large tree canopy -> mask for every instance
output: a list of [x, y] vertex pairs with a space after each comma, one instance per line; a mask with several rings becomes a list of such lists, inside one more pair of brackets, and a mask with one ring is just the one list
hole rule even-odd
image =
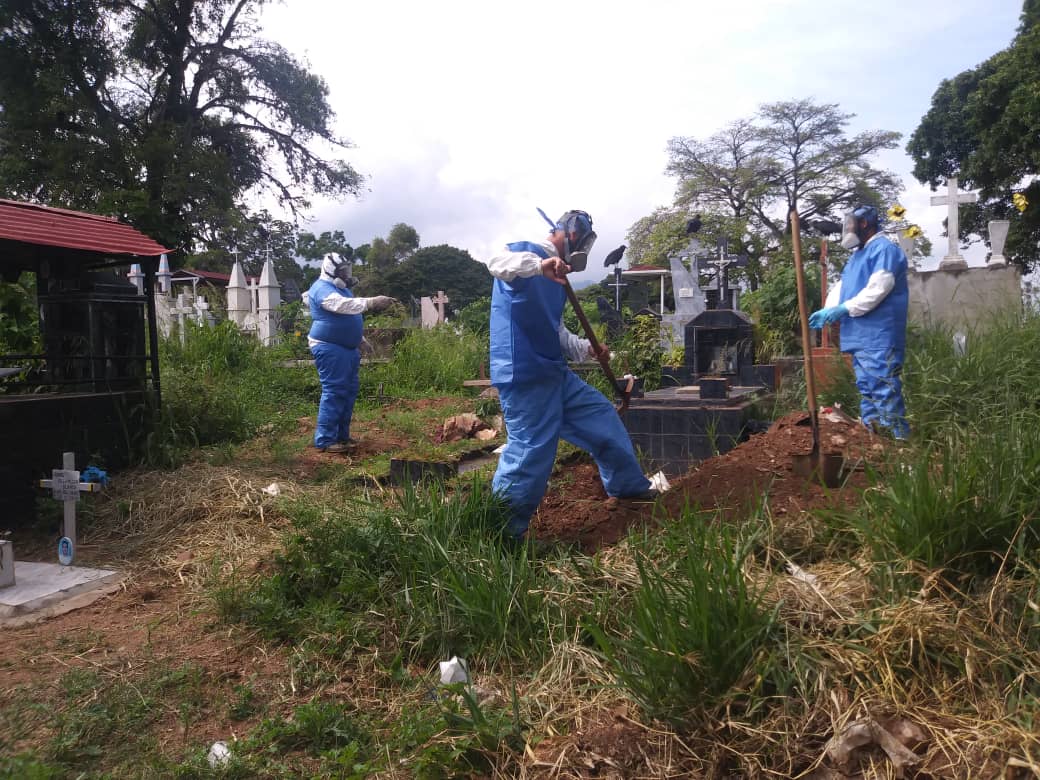
[[486, 266], [475, 260], [467, 251], [447, 245], [436, 245], [419, 249], [387, 272], [364, 279], [361, 293], [367, 295], [385, 294], [406, 301], [436, 294], [437, 290], [443, 290], [447, 296], [452, 309], [457, 310], [480, 298], [490, 295], [492, 280]]
[[295, 214], [311, 192], [339, 196], [357, 192], [361, 177], [334, 153], [350, 145], [334, 134], [326, 83], [278, 44], [259, 37], [258, 15], [264, 0], [11, 0], [0, 5], [0, 189], [5, 195], [121, 215], [157, 239], [173, 247], [230, 246], [229, 233], [242, 229], [244, 195], [267, 190]]
[[751, 232], [766, 231], [779, 241], [788, 230], [788, 212], [796, 206], [801, 219], [828, 217], [862, 201], [880, 205], [893, 199], [900, 187], [896, 175], [873, 167], [868, 159], [879, 151], [895, 147], [900, 134], [876, 129], [850, 137], [845, 132], [852, 115], [840, 112], [837, 105], [802, 100], [765, 104], [754, 118], [738, 120], [706, 140], [678, 136], [670, 141], [668, 172], [678, 178], [677, 204], [694, 211], [713, 212], [747, 222]]
[[[961, 186], [980, 190], [980, 202], [963, 210], [960, 226], [962, 235], [986, 235], [986, 223], [992, 219], [1010, 219], [1012, 223], [1005, 254], [1013, 261], [1027, 266], [1035, 261], [1040, 240], [1040, 163], [1040, 58], [1040, 0], [1029, 0], [1024, 4], [1019, 30], [1010, 47], [993, 55], [983, 63], [942, 82], [933, 96], [931, 107], [911, 137], [906, 150], [915, 160], [914, 174], [917, 179], [934, 187], [956, 175]], [[1013, 194], [1023, 191], [1033, 205], [1019, 216], [1013, 205]]]

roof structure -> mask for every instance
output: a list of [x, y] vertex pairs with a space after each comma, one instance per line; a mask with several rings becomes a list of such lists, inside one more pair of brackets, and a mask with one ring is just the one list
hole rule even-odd
[[637, 265], [621, 272], [623, 276], [636, 277], [660, 277], [669, 276], [671, 273], [670, 269], [656, 266], [644, 265]]
[[16, 201], [0, 199], [0, 241], [13, 241], [36, 246], [60, 247], [108, 256], [154, 257], [170, 251], [142, 233], [114, 218]]

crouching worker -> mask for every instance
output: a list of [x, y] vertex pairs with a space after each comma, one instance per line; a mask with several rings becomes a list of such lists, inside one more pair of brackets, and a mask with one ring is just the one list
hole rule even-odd
[[841, 280], [828, 293], [825, 308], [811, 314], [809, 326], [818, 330], [834, 322], [840, 322], [840, 343], [842, 352], [851, 353], [857, 388], [861, 395], [861, 422], [869, 428], [879, 427], [888, 431], [897, 439], [905, 439], [909, 432], [902, 392], [901, 375], [904, 359], [909, 294], [907, 277], [908, 263], [904, 251], [879, 232], [879, 217], [877, 209], [871, 206], [861, 206], [846, 216], [841, 245], [853, 251], [842, 272]]
[[323, 258], [320, 276], [304, 296], [312, 321], [307, 341], [314, 358], [322, 389], [319, 406], [314, 442], [315, 447], [325, 452], [345, 453], [356, 443], [350, 436], [352, 414], [359, 388], [360, 345], [363, 333], [363, 311], [379, 312], [394, 303], [394, 299], [386, 296], [365, 298], [353, 296], [351, 289], [358, 282], [350, 275], [351, 263], [333, 252]]
[[589, 452], [597, 464], [605, 490], [610, 496], [651, 499], [657, 495], [643, 474], [627, 432], [611, 402], [568, 368], [566, 359], [579, 360], [593, 357], [590, 342], [567, 331], [561, 319], [567, 298], [564, 286], [572, 261], [583, 266], [595, 237], [590, 216], [581, 210], [565, 213], [542, 242], [513, 242], [485, 262], [494, 280], [490, 324], [490, 381], [498, 391], [508, 437], [492, 482], [493, 491], [504, 499], [510, 511], [505, 533], [514, 540], [526, 539], [529, 523], [545, 492], [561, 438]]

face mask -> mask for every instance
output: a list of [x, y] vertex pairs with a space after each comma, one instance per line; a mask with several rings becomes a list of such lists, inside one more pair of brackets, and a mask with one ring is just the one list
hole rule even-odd
[[858, 227], [856, 218], [851, 213], [845, 217], [843, 225], [843, 232], [841, 244], [845, 249], [852, 250], [860, 246], [861, 240], [858, 234]]
[[596, 232], [590, 232], [583, 237], [579, 245], [572, 250], [570, 246], [569, 238], [565, 238], [565, 255], [564, 260], [571, 268], [572, 272], [580, 272], [586, 269], [588, 258], [588, 254], [595, 242], [597, 237]]

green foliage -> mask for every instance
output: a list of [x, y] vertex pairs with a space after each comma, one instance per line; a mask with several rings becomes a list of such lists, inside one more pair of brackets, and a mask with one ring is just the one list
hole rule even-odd
[[101, 4], [87, 0], [44, 0], [34, 3], [5, 4], [0, 11], [0, 27], [8, 32], [0, 40], [0, 178], [6, 195], [108, 213], [126, 214], [130, 222], [167, 246], [221, 245], [224, 227], [233, 227], [245, 213], [245, 194], [266, 191], [293, 210], [305, 206], [307, 193], [340, 196], [357, 193], [361, 177], [343, 160], [321, 156], [318, 147], [344, 148], [349, 144], [334, 133], [335, 116], [329, 105], [327, 84], [282, 47], [259, 36], [262, 1], [248, 0], [230, 13], [221, 0], [204, 0], [193, 4], [134, 2]]
[[367, 295], [385, 294], [405, 302], [411, 299], [434, 294], [439, 290], [444, 291], [453, 310], [458, 310], [477, 300], [490, 294], [492, 279], [485, 265], [474, 260], [467, 251], [446, 245], [438, 245], [420, 249], [406, 259], [377, 274], [371, 273], [364, 277], [361, 293]]
[[660, 342], [660, 323], [656, 318], [646, 315], [634, 317], [628, 329], [624, 333], [614, 353], [612, 362], [620, 374], [630, 373], [637, 377], [644, 379], [644, 389], [651, 390], [660, 387], [663, 352]]
[[601, 626], [591, 622], [586, 624], [619, 684], [652, 715], [680, 723], [692, 712], [726, 694], [742, 678], [757, 659], [762, 667], [775, 631], [776, 617], [761, 604], [761, 593], [747, 583], [742, 568], [751, 551], [753, 539], [743, 538], [726, 526], [706, 525], [703, 518], [689, 511], [663, 531], [653, 556], [643, 553], [637, 557], [639, 582], [624, 610], [617, 615], [618, 631], [609, 633]]
[[[915, 162], [914, 176], [934, 187], [957, 175], [961, 187], [980, 190], [980, 201], [964, 209], [960, 224], [962, 234], [987, 235], [986, 223], [994, 219], [1011, 219], [1005, 254], [1013, 261], [1027, 266], [1035, 262], [1040, 230], [1040, 182], [1032, 181], [1040, 170], [1040, 146], [1035, 129], [1040, 121], [1040, 104], [1035, 100], [1040, 84], [1040, 70], [1036, 65], [1040, 52], [1040, 23], [1026, 2], [1019, 31], [1011, 45], [979, 65], [941, 82], [932, 98], [932, 105], [911, 137], [906, 149]], [[1011, 196], [1026, 182], [1024, 192], [1032, 205], [1020, 215], [1013, 205]]]
[[685, 231], [687, 222], [692, 215], [680, 207], [661, 207], [654, 210], [650, 215], [639, 220], [630, 227], [626, 235], [628, 247], [627, 253], [631, 265], [651, 265], [667, 267], [668, 257], [686, 247], [689, 241]]
[[313, 701], [296, 708], [290, 720], [264, 719], [250, 741], [276, 746], [284, 750], [305, 750], [315, 755], [334, 749], [343, 748], [349, 745], [366, 746], [372, 737], [358, 724], [356, 715], [340, 704], [326, 701]]
[[485, 339], [465, 331], [457, 334], [448, 324], [428, 329], [413, 329], [395, 346], [393, 360], [389, 364], [374, 366], [362, 373], [361, 382], [366, 389], [381, 383], [398, 395], [428, 396], [435, 394], [455, 394], [461, 391], [463, 381], [477, 377], [481, 362], [487, 362], [488, 344]]
[[475, 299], [465, 306], [457, 310], [453, 321], [461, 325], [463, 330], [485, 340], [489, 338], [490, 330], [490, 319], [491, 299], [489, 295]]
[[41, 349], [38, 319], [39, 315], [36, 299], [35, 274], [23, 273], [16, 282], [8, 282], [0, 279], [0, 354], [37, 354]]
[[[756, 355], [758, 360], [765, 361], [786, 355], [801, 354], [802, 350], [796, 278], [793, 264], [778, 262], [770, 265], [757, 290], [742, 296], [741, 305], [751, 316], [756, 326]], [[820, 277], [818, 264], [812, 263], [805, 270], [807, 306], [810, 313], [819, 307], [820, 293]]]

